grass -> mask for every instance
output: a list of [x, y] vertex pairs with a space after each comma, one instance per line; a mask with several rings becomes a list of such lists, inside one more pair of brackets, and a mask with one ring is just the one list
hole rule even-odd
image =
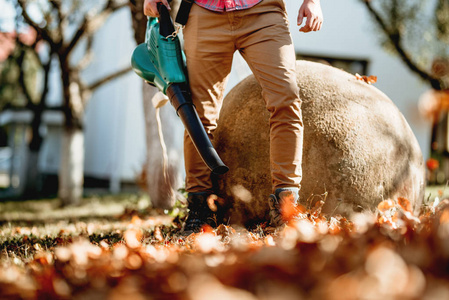
[[59, 199], [46, 199], [22, 201], [12, 201], [0, 202], [0, 222], [9, 221], [38, 221], [71, 218], [93, 218], [113, 216], [123, 213], [126, 208], [130, 208], [140, 210], [147, 208], [150, 204], [148, 197], [137, 195], [124, 195], [114, 196], [110, 195], [102, 196], [92, 196], [83, 198], [80, 206], [62, 207]]
[[158, 210], [151, 209], [149, 200], [147, 196], [138, 194], [126, 194], [124, 195], [107, 195], [101, 196], [95, 195], [83, 198], [81, 204], [77, 206], [62, 207], [59, 199], [47, 199], [20, 201], [6, 201], [0, 203], [0, 248], [4, 254], [3, 259], [12, 259], [17, 258], [27, 260], [38, 250], [45, 249], [53, 249], [55, 246], [72, 242], [74, 238], [86, 238], [95, 243], [105, 240], [112, 244], [122, 240], [122, 233], [128, 228], [130, 223], [142, 222], [139, 216], [146, 216], [149, 230], [157, 225], [169, 225], [173, 218]]

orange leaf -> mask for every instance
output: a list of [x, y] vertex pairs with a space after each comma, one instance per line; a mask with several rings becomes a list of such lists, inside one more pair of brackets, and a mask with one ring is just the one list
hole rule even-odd
[[332, 234], [336, 234], [340, 233], [341, 229], [339, 222], [336, 218], [332, 217], [329, 223], [329, 232]]
[[377, 82], [377, 76], [372, 76], [374, 75], [368, 76], [362, 76], [357, 73], [356, 72], [355, 76], [357, 80], [360, 80], [365, 82], [369, 84], [373, 84]]
[[449, 209], [445, 209], [441, 215], [440, 218], [440, 222], [441, 224], [445, 224], [449, 223]]
[[282, 212], [282, 217], [285, 221], [289, 221], [295, 217], [298, 213], [298, 210], [294, 202], [293, 201], [289, 201], [289, 199], [284, 199], [281, 210]]
[[379, 203], [377, 208], [378, 208], [379, 211], [384, 212], [394, 207], [394, 204], [392, 200], [388, 199], [389, 200], [385, 200]]
[[267, 235], [264, 239], [265, 244], [268, 246], [276, 246], [276, 244], [272, 236], [271, 235]]
[[141, 225], [142, 221], [139, 217], [140, 216], [134, 215], [133, 215], [131, 219], [131, 223], [134, 225]]
[[123, 236], [123, 237], [128, 247], [133, 248], [137, 248], [141, 246], [141, 242], [142, 234], [140, 230], [134, 229], [130, 229], [126, 231], [125, 232]]
[[378, 221], [379, 224], [383, 224], [387, 222], [388, 221], [386, 217], [384, 216], [380, 216], [378, 220]]
[[296, 208], [298, 212], [298, 213], [305, 214], [307, 211], [306, 207], [300, 204], [297, 204]]
[[208, 233], [213, 233], [213, 229], [210, 225], [206, 224], [202, 226], [201, 231], [201, 232]]
[[128, 269], [134, 270], [138, 269], [142, 266], [143, 262], [141, 257], [139, 255], [135, 254], [130, 254], [125, 260], [125, 264]]
[[207, 203], [209, 208], [214, 212], [215, 212], [219, 209], [218, 208], [216, 204], [215, 201], [218, 200], [218, 196], [217, 196], [213, 194], [211, 195], [207, 198]]
[[412, 206], [410, 202], [405, 198], [399, 197], [398, 199], [398, 203], [405, 211], [412, 212]]
[[164, 239], [162, 235], [162, 233], [159, 226], [156, 226], [154, 233], [154, 235], [155, 239], [159, 241], [160, 242], [164, 241]]

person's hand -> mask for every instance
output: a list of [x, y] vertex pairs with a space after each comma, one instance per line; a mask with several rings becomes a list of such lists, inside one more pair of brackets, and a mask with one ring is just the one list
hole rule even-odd
[[157, 3], [159, 3], [159, 2], [163, 4], [167, 7], [168, 10], [171, 10], [170, 6], [167, 0], [145, 0], [144, 3], [143, 7], [143, 11], [146, 16], [153, 17], [159, 17], [159, 13], [157, 7]]
[[297, 23], [299, 27], [303, 23], [303, 19], [306, 18], [304, 26], [300, 27], [299, 31], [304, 32], [317, 31], [321, 29], [323, 21], [323, 17], [321, 8], [320, 4], [320, 0], [304, 0], [304, 1], [299, 10]]

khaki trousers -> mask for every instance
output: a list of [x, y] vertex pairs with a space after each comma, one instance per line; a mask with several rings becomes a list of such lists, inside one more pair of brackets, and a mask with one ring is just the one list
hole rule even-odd
[[[197, 5], [193, 5], [183, 34], [188, 73], [193, 101], [202, 122], [213, 144], [213, 134], [216, 127], [225, 87], [231, 67], [234, 52], [238, 50], [249, 66], [262, 88], [262, 95], [270, 115], [270, 153], [272, 184], [273, 191], [278, 188], [299, 187], [302, 175], [302, 160], [303, 128], [299, 90], [297, 85], [295, 67], [296, 55], [290, 34], [283, 0], [264, 0], [250, 9], [227, 12], [212, 12]], [[212, 191], [211, 173], [197, 152], [187, 133], [184, 134], [184, 150], [186, 174], [186, 192], [199, 192]]]

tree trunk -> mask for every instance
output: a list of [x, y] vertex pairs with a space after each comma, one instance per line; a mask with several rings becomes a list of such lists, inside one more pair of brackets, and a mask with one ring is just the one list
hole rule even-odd
[[[22, 124], [18, 124], [13, 127], [13, 131], [11, 135], [11, 145], [13, 145], [13, 156], [11, 161], [12, 165], [10, 176], [12, 189], [10, 195], [15, 198], [18, 197], [23, 197], [25, 189], [27, 177], [27, 165], [29, 158], [30, 151], [26, 142], [26, 125]], [[19, 136], [20, 140], [16, 139], [17, 136]]]
[[45, 104], [45, 99], [41, 99], [40, 104], [34, 107], [33, 112], [33, 119], [31, 123], [31, 133], [32, 135], [31, 140], [28, 146], [28, 152], [26, 162], [26, 174], [24, 178], [25, 182], [24, 183], [23, 198], [34, 198], [41, 193], [41, 180], [40, 176], [41, 174], [38, 166], [40, 149], [43, 142], [43, 138], [40, 132], [40, 128], [42, 123], [42, 117], [43, 111]]
[[[33, 113], [33, 118], [30, 125], [31, 133], [31, 138], [27, 148], [26, 154], [24, 157], [24, 165], [25, 171], [21, 180], [21, 191], [20, 197], [25, 198], [34, 198], [40, 194], [41, 190], [40, 172], [38, 164], [39, 154], [43, 139], [40, 130], [42, 123], [42, 116], [46, 106], [45, 102], [48, 92], [49, 77], [51, 62], [51, 54], [47, 63], [45, 64], [38, 58], [39, 62], [42, 66], [44, 75], [43, 90], [37, 105], [34, 103], [32, 95], [30, 91], [31, 85], [26, 83], [24, 67], [26, 54], [30, 51], [35, 51], [35, 50], [24, 45], [19, 41], [21, 52], [17, 60], [17, 63], [21, 70], [18, 78], [23, 94], [27, 101], [27, 108]], [[33, 52], [37, 58], [37, 53]]]
[[24, 179], [22, 195], [23, 198], [30, 199], [35, 198], [40, 195], [41, 190], [40, 187], [41, 180], [40, 175], [41, 174], [38, 165], [39, 151], [35, 151], [27, 148], [27, 153], [25, 162], [26, 168], [26, 174], [24, 174]]
[[59, 197], [61, 200], [63, 205], [76, 205], [80, 204], [83, 191], [84, 148], [84, 133], [82, 129], [78, 127], [74, 127], [70, 128], [65, 128], [62, 138], [61, 153], [61, 158], [59, 174]]
[[60, 165], [58, 177], [59, 183], [58, 196], [64, 206], [71, 205], [80, 205], [83, 190], [84, 174], [84, 134], [82, 121], [83, 107], [83, 101], [79, 84], [72, 80], [80, 74], [72, 73], [69, 64], [69, 57], [60, 54], [59, 59], [63, 89], [64, 108], [63, 109], [65, 119], [64, 130], [62, 135]]
[[[144, 168], [146, 187], [152, 203], [154, 207], [165, 208], [171, 207], [180, 196], [178, 190], [182, 185], [182, 180], [184, 173], [183, 157], [182, 153], [183, 145], [183, 126], [171, 105], [166, 105], [159, 109], [160, 124], [162, 128], [163, 135], [163, 145], [158, 133], [159, 129], [156, 114], [157, 113], [152, 101], [158, 90], [157, 88], [144, 84], [143, 89], [143, 96], [144, 112], [146, 128], [146, 145], [147, 151], [146, 160]], [[135, 39], [137, 44], [144, 42], [146, 31], [147, 18], [143, 14], [142, 10], [144, 2], [143, 0], [129, 0], [130, 4], [132, 16]], [[172, 9], [172, 13], [176, 13], [180, 1], [172, 1], [171, 5]], [[164, 153], [163, 146], [164, 144], [166, 155], [165, 167], [164, 164]]]
[[[178, 190], [182, 185], [182, 179], [184, 171], [182, 151], [183, 145], [183, 129], [182, 124], [176, 114], [175, 110], [169, 104], [159, 109], [160, 118], [163, 135], [163, 140], [159, 137], [156, 110], [153, 104], [153, 99], [158, 91], [158, 89], [145, 84], [143, 87], [143, 99], [146, 130], [146, 141], [147, 151], [145, 167], [146, 181], [146, 186], [153, 206], [161, 208], [170, 208], [180, 196]], [[164, 151], [161, 142], [166, 146], [166, 159], [164, 159]]]

